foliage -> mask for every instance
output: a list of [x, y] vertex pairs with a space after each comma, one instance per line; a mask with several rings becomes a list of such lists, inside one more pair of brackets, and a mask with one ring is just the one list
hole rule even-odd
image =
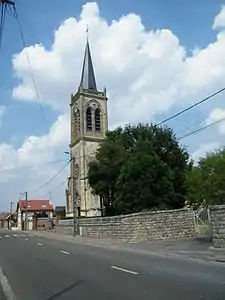
[[188, 168], [188, 153], [184, 148], [180, 147], [177, 140], [171, 129], [164, 127], [163, 129], [152, 124], [133, 126], [127, 125], [124, 129], [118, 128], [108, 133], [97, 153], [95, 162], [90, 163], [89, 168], [89, 182], [94, 192], [102, 197], [105, 208], [105, 214], [110, 215], [137, 212], [147, 209], [160, 208], [178, 208], [183, 207], [186, 197], [187, 190], [186, 181], [186, 172]]
[[191, 205], [198, 206], [204, 201], [209, 205], [217, 204], [221, 204], [224, 202], [225, 198], [225, 149], [220, 149], [206, 155], [206, 157], [200, 159], [197, 165], [192, 167], [189, 171], [187, 175], [188, 191], [188, 200]]

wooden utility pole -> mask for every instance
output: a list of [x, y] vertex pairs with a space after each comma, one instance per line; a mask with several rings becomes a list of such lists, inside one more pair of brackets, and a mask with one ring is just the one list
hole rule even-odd
[[71, 194], [73, 209], [73, 236], [79, 235], [78, 234], [78, 228], [77, 211], [77, 194], [76, 181], [77, 177], [75, 165], [75, 157], [71, 157], [71, 172], [72, 174], [71, 179], [71, 183], [72, 187], [71, 190]]

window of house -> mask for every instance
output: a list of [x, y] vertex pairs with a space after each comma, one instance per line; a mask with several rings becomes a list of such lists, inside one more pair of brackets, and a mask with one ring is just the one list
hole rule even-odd
[[98, 108], [96, 108], [95, 113], [95, 130], [96, 132], [100, 132], [101, 130], [101, 122], [100, 113], [100, 109]]
[[92, 112], [90, 107], [88, 107], [86, 111], [86, 125], [87, 131], [92, 131]]

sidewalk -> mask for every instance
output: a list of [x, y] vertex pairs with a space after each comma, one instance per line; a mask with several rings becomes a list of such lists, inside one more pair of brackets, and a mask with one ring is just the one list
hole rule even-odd
[[178, 257], [208, 261], [214, 261], [215, 259], [213, 254], [210, 249], [211, 245], [211, 241], [204, 237], [200, 238], [190, 239], [177, 240], [155, 241], [131, 243], [119, 241], [111, 240], [107, 240], [97, 239], [79, 236], [75, 237], [68, 235], [63, 235], [58, 233], [50, 232], [35, 232], [26, 232], [29, 234], [39, 236], [46, 238], [50, 238], [72, 243], [79, 244], [83, 244], [98, 247], [110, 248], [115, 250], [130, 251], [144, 254], [161, 255], [163, 256]]

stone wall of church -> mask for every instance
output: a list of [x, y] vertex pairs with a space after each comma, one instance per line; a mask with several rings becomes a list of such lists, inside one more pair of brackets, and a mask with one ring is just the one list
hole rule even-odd
[[[151, 212], [134, 214], [123, 216], [119, 216], [107, 218], [94, 218], [82, 219], [79, 221], [80, 225], [80, 235], [90, 237], [105, 239], [111, 239], [127, 241], [147, 241], [151, 240], [174, 239], [194, 237], [195, 235], [195, 227], [194, 214], [192, 210], [184, 209], [180, 209], [178, 210], [156, 211]], [[62, 232], [63, 224], [61, 224], [60, 231]]]

